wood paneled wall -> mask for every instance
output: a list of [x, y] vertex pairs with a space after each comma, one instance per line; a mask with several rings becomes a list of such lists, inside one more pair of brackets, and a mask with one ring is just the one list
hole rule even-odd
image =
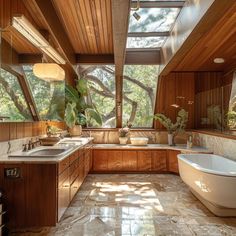
[[[162, 113], [166, 115], [172, 119], [172, 121], [176, 121], [176, 115], [180, 108], [183, 108], [189, 112], [189, 120], [186, 128], [194, 128], [194, 106], [195, 84], [195, 76], [193, 72], [177, 72], [175, 73], [171, 73], [167, 76], [161, 77], [158, 86], [157, 102], [156, 105], [155, 113]], [[155, 128], [160, 129], [162, 127], [159, 122], [155, 122]]]
[[[39, 122], [8, 122], [0, 123], [0, 142], [5, 141], [7, 141], [15, 139], [20, 139], [20, 138], [36, 136], [46, 134], [46, 123], [45, 121], [41, 121]], [[62, 122], [47, 122], [51, 125], [53, 125], [61, 129], [65, 129], [65, 124]]]

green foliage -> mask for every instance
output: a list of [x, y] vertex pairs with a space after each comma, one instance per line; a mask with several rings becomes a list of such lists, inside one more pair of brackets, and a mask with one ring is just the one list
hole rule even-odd
[[82, 96], [86, 96], [88, 93], [88, 89], [87, 80], [83, 78], [82, 78], [78, 80], [77, 83], [76, 87], [78, 91]]
[[64, 119], [65, 107], [65, 82], [63, 81], [56, 81], [52, 82], [46, 81], [37, 77], [33, 74], [33, 71], [32, 66], [26, 65], [24, 65], [23, 68], [25, 74], [31, 91], [35, 102], [38, 113], [39, 113], [40, 119], [45, 120], [62, 120]]
[[65, 118], [64, 118], [66, 123], [69, 128], [72, 128], [76, 123], [76, 115], [77, 111], [76, 108], [76, 104], [74, 103], [69, 103], [68, 101], [65, 111]]
[[85, 112], [86, 112], [86, 116], [90, 118], [90, 119], [94, 119], [97, 123], [97, 124], [102, 125], [102, 119], [99, 113], [99, 111], [98, 113], [95, 109], [91, 108], [87, 108]]
[[[66, 85], [66, 99], [67, 105], [66, 103], [65, 117], [65, 121], [68, 127], [72, 128], [75, 125], [84, 125], [86, 124], [88, 120], [93, 119], [100, 125], [102, 125], [102, 120], [100, 114], [94, 109], [85, 102], [85, 94], [87, 94], [88, 88], [83, 87], [88, 84], [84, 82], [84, 81], [80, 83], [78, 81], [76, 88], [76, 89], [69, 85]], [[79, 92], [82, 90], [83, 94]], [[81, 84], [82, 88], [79, 88]]]
[[154, 119], [157, 120], [167, 129], [168, 133], [172, 133], [176, 134], [180, 132], [184, 132], [188, 119], [188, 113], [186, 110], [182, 109], [178, 112], [178, 115], [175, 123], [172, 123], [171, 119], [167, 117], [163, 114], [162, 113], [158, 113], [153, 116]]
[[229, 111], [226, 116], [227, 118], [227, 123], [229, 128], [232, 129], [236, 128], [236, 112], [234, 111]]
[[28, 109], [23, 93], [17, 78], [13, 75], [7, 71], [1, 68], [0, 71], [0, 117], [7, 117], [6, 121], [7, 120], [14, 121], [19, 121], [32, 120], [32, 118]]

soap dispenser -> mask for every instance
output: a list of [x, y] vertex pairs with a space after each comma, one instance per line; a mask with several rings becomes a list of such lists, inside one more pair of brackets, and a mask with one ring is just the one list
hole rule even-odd
[[187, 141], [187, 149], [191, 149], [193, 145], [192, 139], [192, 135], [190, 135]]

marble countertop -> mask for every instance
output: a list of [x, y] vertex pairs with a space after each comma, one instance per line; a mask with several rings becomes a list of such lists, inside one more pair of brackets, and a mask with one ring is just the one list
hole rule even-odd
[[93, 149], [130, 149], [128, 150], [136, 149], [134, 150], [140, 149], [144, 150], [149, 149], [156, 149], [175, 150], [185, 152], [195, 152], [208, 153], [212, 153], [213, 152], [208, 149], [203, 147], [198, 146], [194, 146], [191, 148], [187, 148], [187, 146], [183, 144], [178, 144], [175, 146], [170, 146], [166, 144], [149, 144], [145, 146], [136, 146], [129, 144], [125, 145], [115, 144], [94, 144], [93, 147]]
[[[53, 163], [57, 163], [61, 161], [70, 155], [74, 152], [82, 148], [91, 141], [94, 139], [92, 138], [87, 138], [75, 137], [73, 138], [66, 138], [61, 140], [60, 143], [57, 144], [53, 146], [50, 147], [53, 148], [58, 148], [56, 147], [64, 148], [68, 148], [68, 151], [63, 154], [56, 157], [33, 157], [27, 156], [27, 152], [24, 152], [23, 154], [25, 154], [25, 157], [10, 157], [7, 155], [1, 156], [0, 159], [0, 163], [43, 163], [48, 164]], [[64, 142], [68, 141], [69, 140], [74, 140], [75, 144], [65, 144]], [[22, 153], [22, 151], [17, 151], [10, 154], [22, 155]], [[80, 143], [75, 141], [79, 139], [82, 141]]]

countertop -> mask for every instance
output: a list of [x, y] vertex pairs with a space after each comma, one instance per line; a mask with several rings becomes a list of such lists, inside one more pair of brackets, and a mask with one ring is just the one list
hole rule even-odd
[[[82, 148], [91, 141], [94, 139], [92, 138], [80, 138], [76, 137], [74, 138], [66, 138], [59, 141], [62, 142], [62, 143], [69, 140], [76, 140], [80, 139], [81, 141], [81, 143], [76, 145], [72, 144], [60, 144], [60, 143], [53, 146], [49, 146], [49, 148], [52, 147], [52, 148], [61, 147], [69, 148], [69, 150], [65, 153], [56, 157], [27, 157], [27, 151], [23, 153], [26, 155], [26, 157], [8, 157], [7, 155], [3, 156], [0, 157], [0, 163], [39, 163], [44, 164], [42, 163], [49, 164], [57, 163], [61, 161], [76, 151]], [[17, 151], [19, 152], [14, 152], [11, 154], [22, 154], [22, 151]]]
[[[58, 144], [52, 147], [70, 147], [70, 150], [69, 150], [64, 154], [57, 157], [27, 157], [27, 152], [25, 153], [26, 157], [15, 157], [1, 156], [0, 159], [0, 163], [39, 163], [44, 164], [57, 163], [61, 161], [70, 155], [74, 152], [82, 148], [91, 141], [94, 139], [92, 138], [79, 138], [82, 141], [80, 145], [73, 145], [67, 144], [69, 145]], [[119, 149], [126, 150], [175, 150], [180, 151], [183, 153], [212, 153], [211, 151], [203, 147], [201, 147], [195, 146], [190, 149], [187, 148], [186, 145], [182, 145], [170, 146], [166, 144], [149, 144], [145, 146], [122, 145], [118, 144], [93, 144], [93, 149], [110, 149], [121, 150]], [[19, 152], [14, 152], [14, 154], [22, 154], [22, 151], [17, 151]], [[77, 140], [78, 138], [79, 137], [75, 138], [70, 138], [70, 140]], [[67, 140], [69, 139], [64, 139], [59, 142], [63, 142]]]
[[190, 152], [199, 153], [197, 152], [206, 153], [211, 153], [213, 152], [208, 149], [203, 147], [197, 146], [193, 146], [193, 147], [188, 149], [186, 145], [182, 144], [179, 144], [175, 146], [170, 146], [166, 144], [149, 144], [145, 146], [135, 146], [130, 144], [126, 145], [114, 144], [94, 144], [93, 147], [93, 149], [117, 149], [138, 150], [154, 150], [158, 149], [173, 150], [184, 152]]

